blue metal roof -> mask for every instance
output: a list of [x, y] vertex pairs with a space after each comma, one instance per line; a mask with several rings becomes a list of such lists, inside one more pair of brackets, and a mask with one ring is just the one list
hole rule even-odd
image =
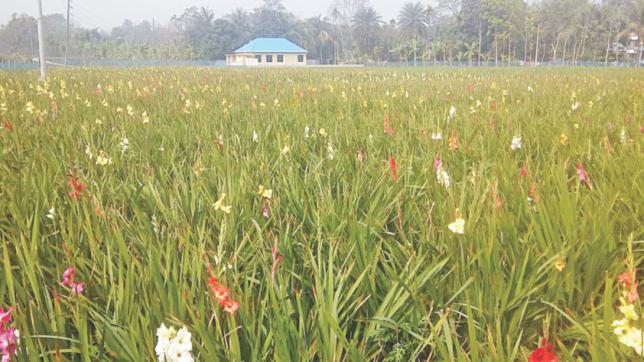
[[234, 53], [307, 53], [307, 51], [288, 40], [284, 38], [256, 38], [233, 52]]

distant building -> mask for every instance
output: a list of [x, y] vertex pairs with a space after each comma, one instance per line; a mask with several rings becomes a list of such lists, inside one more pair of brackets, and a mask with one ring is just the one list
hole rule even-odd
[[307, 64], [307, 55], [308, 51], [304, 49], [284, 38], [256, 38], [233, 52], [226, 55], [226, 64], [229, 66], [295, 66]]

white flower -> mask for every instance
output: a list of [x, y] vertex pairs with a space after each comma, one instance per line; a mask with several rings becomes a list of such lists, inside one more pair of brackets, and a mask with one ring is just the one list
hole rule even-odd
[[450, 182], [450, 178], [447, 172], [441, 168], [437, 169], [436, 171], [437, 179], [438, 183], [446, 188], [449, 188], [451, 183]]
[[534, 90], [532, 86], [528, 86], [527, 89], [527, 91], [532, 93], [533, 91], [534, 93]]
[[124, 137], [120, 143], [121, 149], [123, 153], [127, 151], [129, 148], [129, 141], [127, 137]]
[[571, 107], [571, 109], [573, 112], [577, 110], [581, 104], [579, 102], [575, 102]]
[[328, 142], [327, 145], [327, 157], [329, 160], [333, 160], [334, 158], [335, 152], [333, 146], [334, 145], [330, 142]]
[[433, 132], [432, 135], [432, 140], [437, 141], [438, 141], [442, 140], [442, 136], [441, 132]]
[[157, 344], [155, 348], [155, 352], [157, 355], [160, 362], [165, 362], [168, 348], [170, 344], [170, 340], [174, 338], [177, 332], [172, 327], [168, 328], [163, 323], [157, 330], [156, 334], [158, 339]]
[[304, 130], [304, 136], [305, 138], [309, 138], [309, 134], [310, 130], [308, 126], [309, 125], [307, 125]]
[[253, 130], [252, 137], [252, 141], [254, 142], [258, 142], [258, 136], [255, 130]]
[[160, 362], [193, 362], [194, 360], [191, 354], [192, 345], [191, 338], [191, 334], [186, 327], [183, 327], [177, 332], [173, 327], [167, 328], [163, 323], [157, 331], [158, 342], [155, 348], [155, 352]]
[[184, 325], [177, 333], [173, 341], [176, 343], [176, 348], [181, 351], [186, 352], [190, 352], [192, 348], [191, 338], [191, 334]]
[[96, 164], [99, 165], [103, 166], [108, 165], [112, 163], [112, 159], [103, 151], [101, 150], [96, 158]]
[[453, 119], [455, 117], [456, 113], [456, 109], [454, 105], [451, 105], [449, 111], [449, 118], [447, 119]]
[[459, 217], [453, 222], [448, 225], [448, 229], [454, 233], [463, 234], [464, 234], [464, 219], [463, 219]]
[[322, 137], [326, 137], [327, 135], [327, 133], [324, 128], [320, 128], [322, 129], [319, 129], [318, 133], [319, 131], [319, 133]]
[[521, 148], [521, 137], [519, 136], [514, 136], [512, 139], [511, 145], [511, 149], [514, 151], [515, 151], [520, 148]]
[[92, 153], [89, 145], [86, 145], [85, 153], [91, 161], [93, 158], [93, 153]]
[[52, 220], [54, 219], [56, 215], [54, 206], [53, 207], [49, 209], [47, 214], [46, 217]]
[[627, 134], [625, 128], [622, 128], [620, 132], [620, 143], [625, 144], [626, 144], [628, 139]]

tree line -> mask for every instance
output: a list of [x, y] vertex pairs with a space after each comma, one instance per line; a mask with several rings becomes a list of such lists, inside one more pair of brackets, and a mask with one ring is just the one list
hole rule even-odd
[[[619, 61], [641, 62], [644, 12], [644, 0], [440, 0], [434, 7], [418, 2], [405, 2], [394, 18], [387, 20], [366, 0], [333, 0], [327, 15], [302, 19], [295, 16], [278, 0], [264, 0], [260, 6], [250, 11], [240, 8], [218, 18], [209, 7], [191, 7], [172, 17], [169, 23], [162, 25], [147, 21], [137, 23], [127, 20], [110, 31], [72, 26], [69, 50], [70, 57], [84, 59], [121, 59], [216, 60], [256, 37], [284, 37], [309, 50], [308, 58], [323, 64], [378, 62], [438, 62], [499, 63], [511, 61], [576, 63], [582, 61], [608, 62]], [[12, 59], [32, 59], [37, 56], [36, 19], [25, 14], [15, 15], [0, 30], [0, 57]], [[66, 19], [61, 13], [43, 17], [47, 40], [47, 52], [49, 57], [62, 57], [65, 52]]]

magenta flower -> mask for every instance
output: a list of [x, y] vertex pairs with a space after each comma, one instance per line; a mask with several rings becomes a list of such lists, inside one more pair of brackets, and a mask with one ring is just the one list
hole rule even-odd
[[579, 180], [580, 183], [586, 183], [592, 190], [592, 183], [582, 163], [578, 161], [577, 168], [577, 173]]
[[14, 309], [15, 308], [11, 307], [6, 310], [6, 311], [1, 308], [0, 309], [0, 328], [2, 328], [1, 325], [3, 324], [10, 323], [11, 321], [11, 315]]
[[74, 267], [69, 267], [64, 271], [62, 284], [65, 286], [71, 287], [70, 288], [74, 294], [79, 295], [84, 292], [84, 283], [81, 282], [77, 283], [76, 280], [76, 273]]
[[0, 351], [2, 359], [0, 360], [3, 362], [8, 362], [11, 360], [11, 356], [16, 353], [16, 345], [19, 340], [19, 332], [16, 328], [7, 326], [11, 321], [11, 314], [15, 308], [11, 307], [6, 310], [6, 311], [0, 308]]
[[438, 157], [438, 154], [434, 160], [434, 166], [435, 170], [438, 170], [442, 168], [442, 161], [439, 155]]

